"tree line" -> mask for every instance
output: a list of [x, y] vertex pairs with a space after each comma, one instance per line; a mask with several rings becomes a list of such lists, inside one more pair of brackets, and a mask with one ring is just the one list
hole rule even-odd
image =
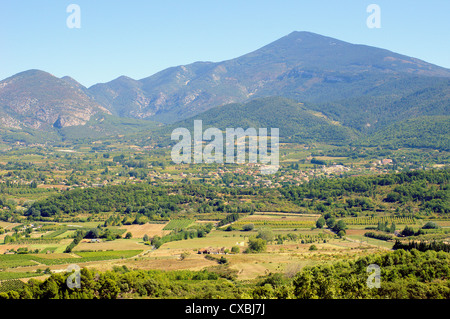
[[[398, 249], [394, 251], [373, 254], [353, 260], [341, 261], [331, 264], [323, 264], [308, 266], [292, 273], [270, 273], [254, 280], [241, 283], [235, 280], [227, 263], [203, 271], [187, 271], [130, 270], [125, 266], [115, 266], [112, 271], [98, 271], [94, 269], [82, 268], [80, 272], [80, 288], [70, 289], [67, 284], [69, 273], [54, 273], [43, 281], [31, 278], [26, 284], [0, 292], [0, 299], [111, 299], [132, 297], [165, 299], [170, 298], [212, 299], [223, 298], [236, 299], [240, 298], [251, 299], [412, 299], [450, 299], [450, 253], [443, 251], [428, 250], [423, 252], [414, 248], [410, 250]], [[368, 284], [370, 280], [367, 270], [373, 263], [380, 268], [380, 288], [371, 288]]]
[[[23, 214], [30, 220], [46, 220], [50, 218], [65, 215], [75, 216], [81, 213], [87, 213], [94, 214], [102, 212], [115, 212], [127, 215], [135, 214], [135, 219], [144, 216], [151, 220], [167, 219], [174, 214], [178, 213], [188, 207], [200, 213], [222, 212], [227, 213], [250, 213], [256, 210], [254, 205], [237, 201], [226, 202], [224, 197], [233, 197], [254, 192], [247, 190], [235, 190], [211, 186], [197, 185], [157, 186], [146, 184], [130, 184], [128, 185], [115, 185], [98, 188], [73, 189], [62, 193], [53, 195], [45, 199], [34, 202]], [[108, 223], [118, 223], [110, 219]], [[123, 225], [128, 217], [121, 221]], [[142, 223], [137, 219], [135, 223]]]

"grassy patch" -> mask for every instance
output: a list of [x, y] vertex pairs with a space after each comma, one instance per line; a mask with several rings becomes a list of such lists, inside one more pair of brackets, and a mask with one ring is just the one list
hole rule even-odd
[[56, 252], [56, 251], [58, 247], [47, 247], [43, 249], [39, 252], [42, 254], [52, 253]]
[[350, 236], [345, 236], [348, 237], [350, 239], [358, 241], [361, 241], [368, 244], [377, 246], [379, 247], [391, 249], [393, 247], [394, 243], [392, 242], [385, 241], [372, 238], [366, 237], [363, 235], [348, 235]]
[[0, 281], [7, 280], [16, 279], [34, 277], [43, 275], [35, 272], [0, 272]]
[[13, 268], [27, 266], [31, 266], [36, 265], [36, 262], [32, 261], [29, 255], [26, 254], [22, 255], [10, 254], [12, 255], [0, 255], [0, 268]]
[[0, 268], [11, 268], [36, 265], [36, 262], [46, 265], [54, 265], [70, 263], [79, 263], [95, 261], [130, 258], [142, 252], [142, 250], [127, 250], [123, 251], [106, 251], [84, 252], [79, 252], [75, 255], [71, 254], [56, 254], [38, 255], [34, 254], [12, 255], [6, 255], [0, 256]]
[[171, 220], [163, 229], [164, 230], [168, 230], [183, 229], [189, 227], [193, 222], [194, 224], [194, 220], [188, 219], [173, 219], [175, 220]]

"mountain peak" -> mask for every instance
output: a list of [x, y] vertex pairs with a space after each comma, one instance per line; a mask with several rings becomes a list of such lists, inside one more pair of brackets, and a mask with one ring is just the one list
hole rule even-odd
[[294, 38], [305, 38], [310, 37], [325, 38], [329, 38], [326, 36], [322, 35], [308, 31], [294, 31], [285, 36], [285, 37]]
[[38, 69], [29, 69], [31, 70], [26, 70], [15, 75], [20, 76], [26, 76], [24, 75], [30, 76], [41, 75], [54, 76], [49, 73], [45, 71]]
[[77, 88], [82, 90], [86, 90], [86, 87], [85, 87], [73, 78], [69, 76], [65, 76], [60, 79], [68, 83], [68, 84], [72, 86], [70, 87]]
[[120, 76], [116, 79], [116, 81], [127, 82], [135, 82], [136, 80], [124, 75]]
[[287, 35], [267, 45], [269, 46], [272, 45], [288, 44], [296, 46], [295, 42], [304, 46], [305, 45], [318, 44], [327, 45], [339, 43], [342, 44], [353, 45], [343, 41], [327, 36], [307, 31], [293, 31]]
[[259, 97], [280, 95], [308, 102], [328, 101], [331, 95], [333, 99], [344, 99], [363, 95], [369, 90], [402, 77], [417, 76], [450, 76], [450, 70], [383, 49], [346, 42], [330, 37], [307, 31], [294, 31], [289, 34], [257, 50], [236, 58], [220, 62], [200, 62], [168, 68], [148, 77], [138, 80], [121, 77], [108, 83], [93, 86], [89, 89], [99, 102], [114, 114], [139, 118], [148, 118], [164, 122], [172, 122], [198, 114], [213, 107], [230, 103], [240, 103]]
[[18, 73], [7, 78], [0, 82], [9, 82], [15, 80], [27, 78], [53, 78], [57, 79], [56, 77], [49, 73], [38, 69], [29, 69], [31, 70], [26, 70]]

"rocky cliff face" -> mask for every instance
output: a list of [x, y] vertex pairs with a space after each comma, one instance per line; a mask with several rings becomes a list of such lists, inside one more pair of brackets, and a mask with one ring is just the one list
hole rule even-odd
[[61, 79], [43, 71], [35, 70], [30, 70], [15, 75], [0, 82], [0, 121], [5, 127], [18, 128], [22, 126], [37, 129], [47, 129], [53, 127], [59, 128], [84, 124], [95, 114], [99, 112], [110, 114], [110, 112], [98, 103], [87, 93], [87, 89], [74, 80], [68, 77]]

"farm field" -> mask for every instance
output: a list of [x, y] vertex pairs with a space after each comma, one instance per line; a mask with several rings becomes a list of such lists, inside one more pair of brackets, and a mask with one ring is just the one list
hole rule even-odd
[[395, 217], [386, 216], [382, 217], [364, 217], [346, 218], [342, 219], [346, 222], [347, 225], [364, 225], [362, 226], [371, 225], [376, 225], [380, 222], [383, 223], [387, 222], [389, 224], [394, 223], [398, 225], [415, 225], [418, 223], [415, 219], [411, 218], [403, 217]]
[[61, 239], [63, 240], [59, 240], [57, 245], [54, 244], [56, 243], [42, 244], [15, 244], [15, 243], [0, 245], [0, 254], [4, 254], [12, 250], [16, 250], [20, 248], [27, 247], [31, 250], [39, 249], [40, 250], [46, 249], [48, 247], [56, 247], [55, 253], [56, 252], [62, 253], [63, 252], [65, 247], [71, 242], [71, 239]]
[[[205, 255], [198, 254], [198, 249], [209, 248], [230, 248], [238, 243], [241, 253], [224, 255], [230, 268], [237, 271], [238, 278], [243, 280], [254, 279], [269, 272], [287, 272], [292, 268], [323, 263], [327, 263], [336, 260], [347, 258], [353, 253], [353, 256], [364, 255], [377, 249], [372, 246], [358, 244], [345, 240], [335, 243], [317, 244], [320, 253], [308, 251], [311, 244], [298, 244], [286, 243], [282, 245], [268, 245], [266, 253], [258, 254], [244, 254], [247, 244], [246, 237], [241, 237], [237, 234], [230, 236], [221, 231], [211, 232], [210, 238], [177, 241], [165, 244], [158, 249], [149, 251], [139, 258], [120, 261], [119, 265], [125, 265], [129, 268], [175, 270], [183, 269], [190, 270], [198, 270], [216, 265], [213, 261], [206, 259]], [[96, 266], [104, 269], [111, 269], [112, 265], [104, 264]], [[188, 255], [182, 261], [180, 257], [183, 253]]]
[[393, 242], [387, 242], [385, 241], [372, 238], [365, 237], [364, 235], [348, 235], [347, 237], [350, 239], [356, 241], [354, 242], [362, 243], [382, 248], [387, 249], [392, 249], [392, 248], [394, 244]]
[[315, 227], [315, 223], [319, 215], [311, 215], [272, 213], [261, 213], [257, 212], [252, 215], [242, 218], [232, 224], [233, 227], [239, 229], [246, 225], [251, 224], [256, 228], [266, 227], [273, 228], [285, 229], [308, 228]]
[[[0, 269], [4, 269], [5, 273], [14, 269], [19, 268], [17, 274], [23, 273], [25, 277], [30, 277], [29, 271], [32, 270], [42, 269], [42, 267], [53, 266], [64, 269], [71, 264], [77, 264], [82, 265], [83, 263], [96, 262], [107, 260], [120, 260], [133, 257], [140, 254], [143, 250], [125, 250], [121, 251], [118, 250], [114, 251], [106, 251], [84, 252], [77, 252], [77, 254], [55, 254], [41, 255], [37, 254], [9, 255], [0, 256]], [[20, 271], [26, 269], [26, 274]], [[32, 268], [28, 266], [36, 266]]]
[[126, 232], [130, 232], [132, 234], [133, 238], [141, 238], [145, 235], [152, 237], [157, 235], [158, 236], [162, 236], [166, 234], [170, 233], [170, 230], [165, 230], [164, 228], [166, 227], [167, 223], [155, 224], [149, 223], [147, 223], [143, 225], [127, 225], [120, 227], [120, 229], [124, 229]]
[[236, 245], [240, 245], [244, 246], [246, 241], [248, 241], [248, 237], [257, 233], [253, 232], [245, 232], [233, 231], [229, 232], [219, 231], [213, 231], [205, 237], [201, 238], [196, 238], [187, 240], [175, 241], [167, 243], [162, 246], [157, 250], [153, 253], [156, 254], [165, 253], [183, 250], [188, 250], [195, 251], [202, 248], [213, 247], [217, 248], [226, 247], [231, 249], [231, 247]]
[[450, 222], [449, 220], [445, 221], [438, 220], [433, 222], [437, 223], [436, 224], [444, 228], [450, 228]]
[[168, 230], [181, 229], [189, 227], [189, 226], [196, 221], [189, 219], [176, 219], [168, 222], [163, 228], [163, 230]]
[[[30, 249], [39, 249], [42, 253], [38, 254], [12, 255], [0, 255], [0, 268], [17, 273], [16, 278], [20, 278], [22, 273], [25, 281], [38, 269], [45, 267], [60, 271], [67, 265], [74, 263], [97, 269], [107, 270], [119, 264], [142, 269], [177, 269], [198, 270], [215, 265], [214, 261], [206, 259], [204, 255], [197, 253], [203, 249], [225, 249], [230, 252], [233, 246], [239, 247], [239, 254], [225, 254], [230, 269], [237, 270], [238, 278], [244, 280], [253, 279], [268, 272], [285, 272], [308, 265], [313, 265], [346, 257], [347, 254], [362, 255], [372, 250], [377, 246], [366, 240], [362, 243], [353, 242], [358, 238], [349, 230], [349, 240], [343, 239], [333, 239], [333, 235], [324, 230], [310, 229], [318, 215], [306, 215], [275, 213], [256, 213], [239, 220], [245, 224], [257, 221], [265, 221], [252, 231], [232, 230], [233, 231], [213, 230], [205, 237], [174, 241], [163, 244], [159, 249], [153, 249], [142, 241], [143, 235], [154, 236], [164, 236], [172, 231], [164, 230], [166, 223], [157, 224], [127, 225], [121, 227], [124, 231], [132, 233], [132, 239], [118, 239], [111, 241], [104, 241], [94, 242], [88, 239], [82, 240], [73, 250], [71, 254], [63, 253], [62, 248], [71, 242], [70, 238], [62, 239], [59, 244], [29, 245]], [[291, 233], [299, 237], [295, 240], [286, 240], [282, 243], [268, 243], [266, 254], [245, 254], [248, 244], [249, 238], [256, 236], [258, 232], [258, 227], [273, 229], [275, 235], [286, 236]], [[0, 245], [4, 250], [21, 248], [21, 245]], [[182, 220], [172, 225], [182, 224], [189, 225], [193, 221]], [[313, 243], [318, 247], [318, 251], [312, 252], [308, 250]], [[62, 231], [54, 231], [52, 237], [58, 238], [66, 233], [56, 234]], [[309, 222], [308, 227], [298, 227], [299, 223]], [[279, 228], [279, 221], [283, 221], [287, 224]], [[182, 261], [180, 257], [183, 253], [187, 255]], [[123, 251], [125, 258], [120, 257]], [[378, 246], [383, 249], [383, 244]]]
[[101, 250], [99, 251], [118, 250], [127, 250], [144, 249], [149, 246], [143, 245], [142, 239], [137, 238], [131, 239], [119, 239], [112, 241], [91, 242], [90, 240], [84, 240], [81, 242], [74, 248], [73, 252], [79, 252], [92, 250], [96, 251]]
[[[150, 251], [139, 261], [139, 265], [156, 265], [165, 259], [165, 265], [179, 269], [184, 263], [188, 269], [197, 269], [203, 259], [206, 267], [210, 262], [197, 252], [209, 248], [213, 250], [226, 249], [230, 251], [233, 246], [239, 247], [240, 254], [224, 254], [231, 269], [238, 270], [238, 278], [243, 280], [255, 278], [269, 272], [287, 272], [297, 267], [298, 269], [304, 266], [326, 263], [353, 255], [354, 256], [363, 255], [385, 247], [375, 245], [365, 242], [360, 243], [353, 240], [339, 239], [323, 230], [299, 229], [281, 229], [277, 227], [272, 227], [273, 224], [269, 223], [264, 227], [273, 229], [275, 235], [285, 235], [295, 233], [299, 239], [291, 241], [287, 240], [280, 244], [268, 243], [266, 253], [254, 254], [245, 254], [248, 244], [249, 238], [257, 235], [257, 229], [250, 231], [234, 230], [230, 231], [214, 230], [205, 237], [185, 240], [174, 241], [163, 244], [159, 249]], [[313, 243], [318, 247], [317, 251], [312, 252], [308, 249]], [[274, 218], [271, 214], [262, 214], [269, 221]], [[277, 213], [275, 220], [285, 217], [283, 213]], [[181, 261], [177, 258], [183, 253], [188, 255]], [[303, 217], [286, 215], [297, 221]], [[310, 240], [310, 243], [302, 243], [302, 238]], [[309, 220], [316, 216], [308, 216]], [[325, 243], [321, 238], [327, 238]], [[130, 260], [130, 264], [137, 263]], [[189, 268], [194, 264], [195, 268]]]

